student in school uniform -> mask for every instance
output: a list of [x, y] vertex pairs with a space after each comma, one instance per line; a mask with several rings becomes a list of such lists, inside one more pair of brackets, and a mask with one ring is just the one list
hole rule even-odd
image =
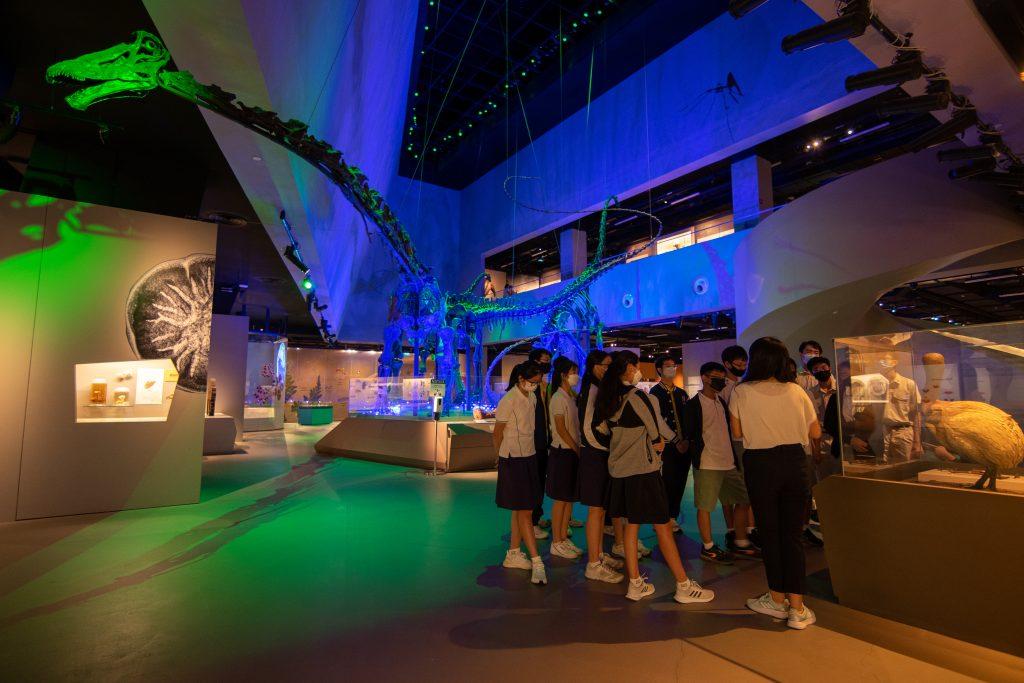
[[[508, 389], [496, 408], [493, 442], [499, 456], [496, 498], [497, 506], [511, 511], [510, 545], [503, 563], [503, 567], [530, 570], [532, 584], [547, 584], [546, 570], [537, 548], [537, 541], [533, 532], [532, 513], [542, 497], [534, 437], [536, 422], [536, 393], [542, 374], [540, 366], [533, 361], [526, 361], [513, 368]], [[529, 557], [520, 550], [520, 544], [525, 544]]]
[[545, 539], [549, 537], [549, 532], [544, 529], [550, 525], [550, 521], [543, 519], [543, 493], [545, 489], [547, 470], [547, 461], [551, 440], [549, 430], [549, 403], [548, 380], [552, 368], [551, 363], [552, 356], [549, 350], [542, 348], [532, 348], [528, 355], [528, 360], [535, 362], [539, 365], [542, 375], [536, 391], [536, 418], [534, 435], [535, 447], [538, 460], [538, 471], [542, 496], [534, 510], [532, 516], [535, 538], [540, 539]]
[[551, 511], [551, 554], [568, 559], [577, 559], [584, 552], [569, 539], [568, 532], [573, 503], [578, 500], [577, 474], [580, 455], [580, 430], [574, 390], [580, 379], [578, 366], [566, 356], [561, 356], [553, 363], [549, 408], [552, 443], [548, 456], [546, 486], [546, 496], [553, 501]]
[[662, 475], [665, 482], [669, 508], [670, 519], [669, 524], [674, 532], [681, 532], [679, 521], [681, 509], [681, 503], [686, 486], [691, 464], [689, 448], [681, 432], [681, 418], [688, 396], [682, 388], [675, 386], [675, 379], [678, 369], [675, 360], [668, 356], [661, 356], [655, 360], [655, 368], [660, 380], [649, 392], [650, 396], [657, 399], [657, 406], [662, 417], [669, 429], [676, 434], [676, 438], [667, 443], [662, 453]]
[[[589, 508], [585, 527], [587, 543], [587, 564], [584, 576], [590, 580], [618, 583], [625, 577], [618, 571], [623, 568], [623, 561], [603, 552], [602, 540], [610, 487], [610, 479], [608, 471], [608, 441], [594, 431], [594, 410], [599, 384], [611, 363], [611, 357], [606, 351], [595, 349], [588, 354], [585, 363], [585, 371], [580, 389], [578, 412], [581, 429], [581, 447], [577, 481], [578, 501]], [[615, 541], [620, 547], [623, 543], [622, 519], [613, 521]]]
[[609, 513], [614, 517], [625, 517], [625, 559], [629, 581], [626, 598], [637, 601], [653, 594], [656, 588], [639, 573], [637, 548], [639, 525], [651, 524], [656, 532], [661, 551], [676, 580], [675, 601], [682, 603], [709, 602], [715, 594], [688, 577], [682, 564], [669, 521], [669, 507], [661, 472], [661, 453], [666, 442], [675, 436], [660, 418], [649, 397], [635, 386], [641, 378], [638, 356], [630, 351], [619, 351], [612, 354], [612, 363], [600, 385], [595, 408], [598, 430], [610, 435], [608, 463], [611, 485]]
[[805, 629], [816, 621], [814, 613], [804, 605], [803, 597], [806, 592], [806, 566], [804, 546], [801, 541], [806, 503], [811, 491], [805, 450], [809, 445], [815, 447], [822, 433], [815, 410], [808, 395], [796, 382], [789, 367], [791, 360], [784, 344], [776, 338], [764, 337], [755, 341], [749, 349], [750, 360], [743, 380], [733, 391], [729, 405], [733, 437], [742, 439], [744, 444], [743, 469], [748, 495], [757, 519], [762, 553], [768, 584], [768, 592], [747, 601], [748, 609], [787, 621], [787, 626], [796, 629]]

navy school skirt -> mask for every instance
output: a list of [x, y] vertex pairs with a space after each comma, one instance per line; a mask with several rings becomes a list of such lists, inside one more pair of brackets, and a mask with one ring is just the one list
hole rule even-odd
[[496, 503], [498, 507], [511, 510], [532, 510], [541, 502], [543, 495], [541, 488], [536, 454], [525, 457], [498, 457], [498, 472], [496, 494]]

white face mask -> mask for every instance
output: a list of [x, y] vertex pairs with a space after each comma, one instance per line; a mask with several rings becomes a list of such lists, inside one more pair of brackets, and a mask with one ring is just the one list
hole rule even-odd
[[568, 375], [567, 380], [570, 387], [578, 387], [580, 380], [580, 375], [576, 373], [571, 373], [573, 374]]
[[897, 364], [894, 360], [884, 359], [879, 361], [879, 366], [884, 370], [895, 368]]
[[662, 376], [667, 379], [671, 379], [675, 377], [677, 372], [677, 366], [673, 366], [669, 367], [662, 367]]
[[802, 360], [805, 366], [813, 359], [819, 356], [821, 354], [810, 354], [804, 353], [806, 354], [802, 354]]
[[538, 387], [538, 383], [534, 382], [530, 382], [526, 381], [528, 382], [523, 382], [522, 386], [524, 390], [528, 393], [532, 393], [536, 391]]
[[623, 384], [627, 386], [636, 386], [642, 379], [642, 374], [638, 368], [629, 379], [623, 379]]

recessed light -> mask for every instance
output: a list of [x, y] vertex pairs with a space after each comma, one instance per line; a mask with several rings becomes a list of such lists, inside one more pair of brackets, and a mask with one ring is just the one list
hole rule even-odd
[[252, 155], [252, 160], [256, 162], [260, 162], [263, 161], [263, 157], [258, 155]]

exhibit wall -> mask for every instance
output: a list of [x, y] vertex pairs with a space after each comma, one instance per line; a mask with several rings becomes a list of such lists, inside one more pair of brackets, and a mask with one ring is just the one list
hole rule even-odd
[[236, 434], [241, 438], [243, 426], [246, 374], [246, 363], [249, 321], [248, 316], [234, 316], [215, 314], [212, 319], [211, 341], [208, 377], [215, 381], [216, 393], [216, 412], [231, 416], [235, 422]]
[[[0, 488], [4, 519], [21, 519], [186, 503], [198, 500], [216, 232], [210, 224], [16, 193], [0, 196], [0, 220], [5, 251], [1, 308], [21, 348], [4, 354], [5, 367], [14, 381], [4, 407], [21, 402], [10, 414], [11, 432], [22, 435], [12, 450], [10, 440], [4, 439]], [[12, 451], [18, 463], [14, 515], [10, 504]], [[23, 370], [6, 366], [14, 358]]]

